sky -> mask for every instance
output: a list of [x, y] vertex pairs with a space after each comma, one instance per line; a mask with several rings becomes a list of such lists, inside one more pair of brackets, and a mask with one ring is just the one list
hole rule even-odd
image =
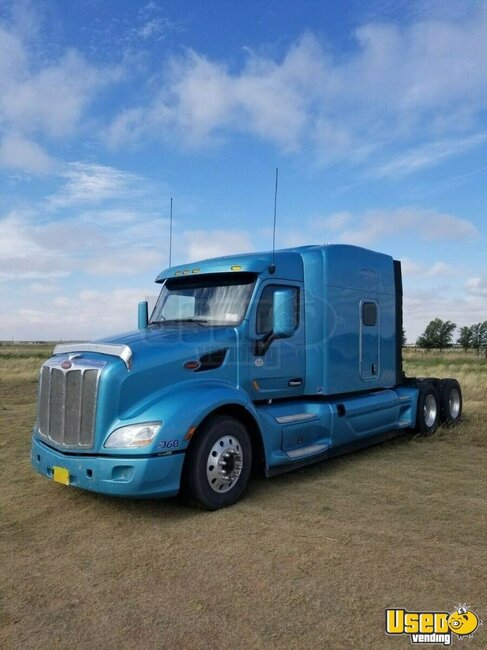
[[474, 1], [386, 0], [323, 2], [319, 0], [123, 0], [35, 0], [0, 0], [0, 340], [90, 340], [134, 328], [139, 299], [153, 302], [159, 290], [153, 279], [168, 265], [170, 196], [174, 199], [173, 264], [225, 254], [263, 250], [271, 248], [275, 167], [279, 168], [277, 247], [327, 243], [351, 243], [383, 252], [403, 261], [404, 317], [408, 342], [413, 342], [432, 318], [438, 317], [461, 326], [487, 320], [487, 3]]

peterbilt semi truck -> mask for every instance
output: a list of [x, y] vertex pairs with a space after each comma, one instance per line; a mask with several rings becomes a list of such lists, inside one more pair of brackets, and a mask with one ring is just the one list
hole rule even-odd
[[409, 430], [431, 435], [439, 424], [451, 424], [461, 419], [462, 391], [456, 379], [406, 378], [402, 366], [402, 283], [400, 262], [385, 254], [349, 245], [313, 245], [280, 251], [221, 257], [166, 269], [156, 279], [161, 291], [149, 318], [147, 302], [139, 303], [137, 330], [89, 343], [60, 344], [40, 371], [37, 418], [32, 437], [32, 465], [38, 473], [63, 484], [110, 495], [129, 497], [168, 497], [180, 494], [188, 501], [211, 510], [234, 504], [245, 492], [253, 467], [268, 477], [382, 441]]

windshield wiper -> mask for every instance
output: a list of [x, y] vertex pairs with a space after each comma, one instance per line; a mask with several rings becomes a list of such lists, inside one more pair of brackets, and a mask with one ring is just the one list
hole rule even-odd
[[180, 322], [193, 322], [203, 326], [208, 323], [208, 320], [198, 318], [190, 317], [189, 318], [181, 319], [177, 319], [179, 323]]
[[192, 317], [180, 319], [167, 319], [162, 317], [164, 319], [157, 321], [152, 321], [149, 325], [160, 325], [164, 324], [183, 323], [187, 322], [191, 323], [195, 323], [203, 327], [204, 325], [208, 323], [208, 320], [197, 318]]

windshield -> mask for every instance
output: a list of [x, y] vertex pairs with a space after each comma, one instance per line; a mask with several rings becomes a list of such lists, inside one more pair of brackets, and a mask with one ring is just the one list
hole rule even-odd
[[150, 323], [178, 322], [196, 322], [203, 325], [234, 326], [241, 323], [245, 315], [256, 277], [254, 273], [240, 272], [236, 273], [228, 273], [208, 274], [197, 277], [171, 278], [165, 281], [150, 320]]

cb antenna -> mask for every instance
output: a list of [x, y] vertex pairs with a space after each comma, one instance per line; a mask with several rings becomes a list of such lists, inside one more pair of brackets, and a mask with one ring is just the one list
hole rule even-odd
[[275, 182], [274, 206], [273, 225], [273, 236], [272, 259], [272, 263], [269, 268], [269, 271], [272, 275], [275, 271], [275, 249], [276, 227], [277, 201], [278, 183], [278, 171], [279, 173], [278, 167], [276, 167]]
[[172, 236], [173, 214], [173, 199], [171, 196], [170, 201], [170, 222], [169, 243], [169, 267], [171, 267], [172, 257]]

